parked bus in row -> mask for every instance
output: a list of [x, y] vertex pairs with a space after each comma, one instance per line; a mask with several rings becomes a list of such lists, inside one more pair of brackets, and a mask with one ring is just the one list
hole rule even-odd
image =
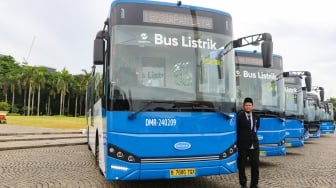
[[269, 60], [272, 55], [272, 46], [271, 35], [267, 33], [253, 35], [233, 40], [232, 35], [232, 20], [231, 15], [223, 11], [181, 4], [181, 1], [170, 3], [142, 0], [114, 0], [111, 5], [109, 15], [104, 25], [103, 30], [99, 31], [94, 42], [94, 64], [87, 92], [86, 106], [88, 137], [88, 145], [96, 159], [98, 166], [106, 180], [135, 180], [181, 178], [235, 173], [237, 169], [236, 128], [236, 94], [234, 53], [232, 49], [263, 41], [262, 46], [265, 64], [269, 64]]
[[[306, 71], [291, 71], [285, 72], [283, 74], [285, 81], [285, 119], [286, 141], [286, 147], [299, 147], [304, 146], [304, 141], [309, 138], [309, 131], [308, 127], [304, 127], [304, 110], [303, 112], [304, 107], [303, 102], [304, 91], [311, 91], [311, 76], [310, 72]], [[304, 77], [305, 82], [302, 81]]]
[[315, 87], [315, 89], [312, 89], [316, 92], [307, 92], [304, 98], [304, 123], [307, 128], [308, 126], [309, 134], [309, 138], [319, 138], [321, 133], [320, 128], [320, 115], [321, 111], [320, 106], [320, 102], [323, 101], [324, 97], [324, 91], [323, 87]]
[[278, 156], [286, 154], [285, 137], [285, 121], [284, 116], [285, 98], [283, 72], [283, 66], [282, 57], [278, 55], [273, 55], [272, 64], [267, 67], [263, 66], [261, 53], [253, 51], [247, 51], [235, 50], [236, 74], [237, 96], [237, 110], [240, 110], [244, 97], [252, 97], [254, 101], [254, 112], [260, 116], [260, 127], [257, 133], [260, 145], [260, 156]]
[[335, 131], [334, 118], [333, 103], [327, 101], [323, 101], [322, 103], [321, 101], [321, 108], [322, 110], [320, 118], [320, 130], [322, 135], [329, 134], [334, 134]]

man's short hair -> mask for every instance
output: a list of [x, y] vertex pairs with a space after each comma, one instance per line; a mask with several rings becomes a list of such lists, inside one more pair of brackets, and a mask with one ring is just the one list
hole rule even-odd
[[245, 104], [246, 103], [252, 103], [253, 105], [253, 100], [251, 99], [253, 98], [247, 97], [245, 98], [243, 103]]

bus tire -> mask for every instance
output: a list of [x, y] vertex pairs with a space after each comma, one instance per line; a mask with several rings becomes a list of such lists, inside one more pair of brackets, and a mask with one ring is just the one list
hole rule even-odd
[[87, 128], [87, 143], [89, 151], [91, 151], [92, 150], [89, 143], [89, 125]]
[[99, 168], [99, 144], [98, 133], [96, 133], [95, 146], [95, 159], [97, 167]]
[[96, 166], [98, 169], [101, 175], [104, 176], [104, 174], [102, 170], [99, 165], [99, 146], [98, 131], [96, 134], [95, 149], [95, 156]]

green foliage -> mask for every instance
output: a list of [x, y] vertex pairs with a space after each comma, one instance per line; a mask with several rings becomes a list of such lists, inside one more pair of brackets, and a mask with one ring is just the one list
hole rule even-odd
[[6, 102], [0, 102], [0, 111], [9, 111], [10, 109], [10, 105]]
[[31, 66], [27, 64], [22, 65], [11, 56], [6, 56], [2, 55], [0, 58], [0, 101], [8, 102], [10, 105], [9, 111], [14, 114], [29, 115], [55, 115], [60, 114], [68, 116], [73, 114], [84, 115], [85, 113], [85, 104], [84, 102], [87, 82], [91, 74], [82, 69], [83, 74], [75, 75], [71, 75], [65, 68], [60, 72], [47, 69], [44, 67]]
[[18, 107], [14, 105], [10, 111], [12, 112], [10, 113], [19, 113], [19, 108]]
[[17, 68], [19, 66], [15, 61], [15, 59], [11, 56], [0, 56], [0, 75], [5, 75], [12, 71], [12, 70]]

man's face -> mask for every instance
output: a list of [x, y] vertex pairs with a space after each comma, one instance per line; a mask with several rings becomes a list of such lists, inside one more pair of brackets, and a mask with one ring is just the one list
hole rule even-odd
[[245, 112], [249, 113], [250, 112], [253, 110], [253, 104], [249, 102], [244, 103], [244, 106], [243, 107]]

